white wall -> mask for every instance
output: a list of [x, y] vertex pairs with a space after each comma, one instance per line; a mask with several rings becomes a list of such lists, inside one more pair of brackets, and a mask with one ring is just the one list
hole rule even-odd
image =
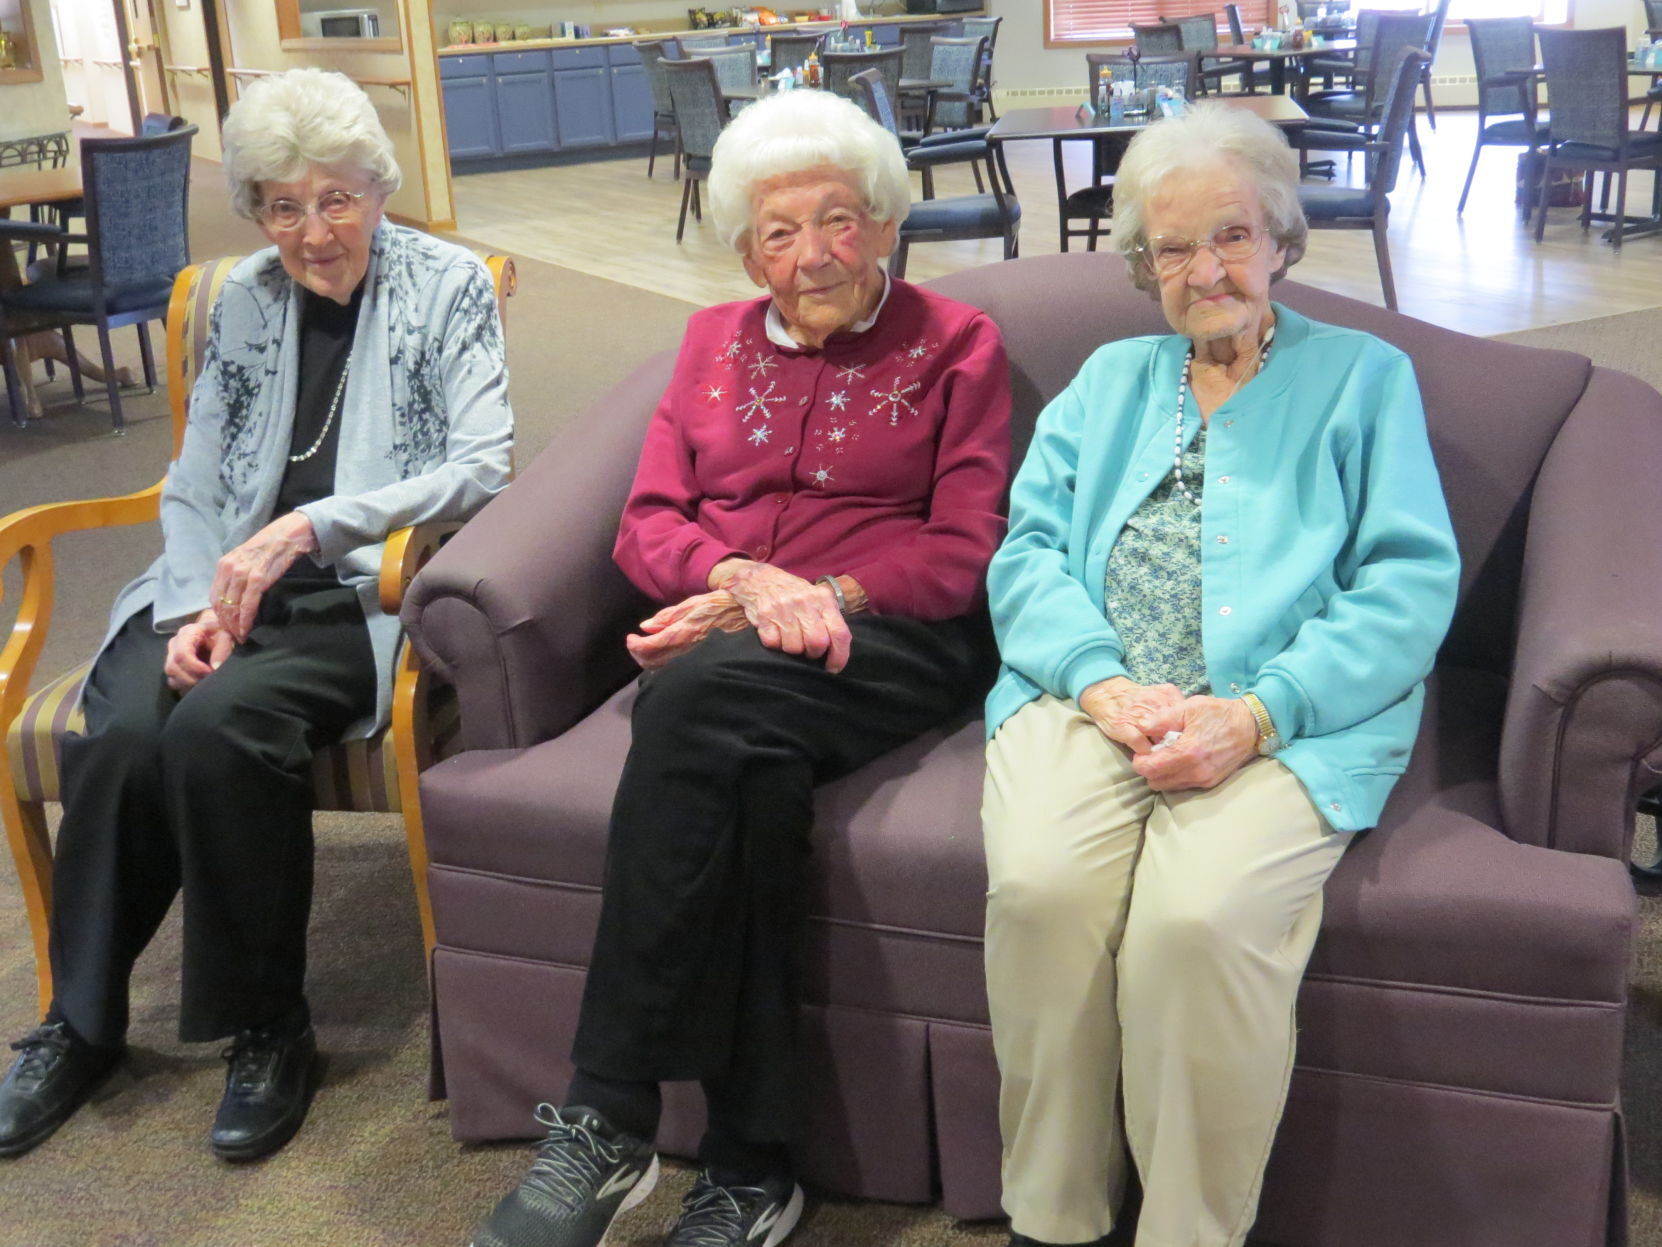
[[40, 82], [0, 84], [0, 140], [22, 138], [68, 130], [70, 126], [63, 72], [47, 0], [24, 0], [29, 6], [35, 44], [33, 51], [35, 62], [43, 73]]

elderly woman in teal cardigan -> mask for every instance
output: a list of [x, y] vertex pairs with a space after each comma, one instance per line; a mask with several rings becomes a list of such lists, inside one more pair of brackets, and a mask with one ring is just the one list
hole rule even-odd
[[1115, 1227], [1132, 1157], [1144, 1188], [1138, 1247], [1234, 1247], [1246, 1240], [1293, 1063], [1295, 995], [1320, 923], [1321, 889], [1354, 833], [1374, 825], [1415, 741], [1426, 678], [1452, 615], [1459, 562], [1410, 360], [1372, 335], [1314, 322], [1268, 299], [1271, 284], [1304, 250], [1295, 159], [1276, 130], [1245, 113], [1207, 104], [1148, 128], [1130, 146], [1117, 176], [1115, 239], [1138, 286], [1157, 295], [1174, 332], [1105, 345], [1042, 415], [1012, 490], [1010, 530], [989, 571], [990, 602], [1004, 666], [988, 701], [988, 768], [983, 809], [989, 873], [986, 956], [993, 1031], [1001, 1072], [1004, 1198], [1014, 1244], [1095, 1242]]

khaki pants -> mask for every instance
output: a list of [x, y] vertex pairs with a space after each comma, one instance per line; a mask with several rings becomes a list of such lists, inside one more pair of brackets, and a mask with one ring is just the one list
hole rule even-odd
[[1004, 722], [989, 747], [983, 812], [989, 875], [986, 960], [992, 1027], [1002, 1077], [1003, 1205], [1016, 1231], [1046, 1243], [1085, 1243], [1110, 1231], [1126, 1185], [1126, 1141], [1145, 1187], [1137, 1247], [1238, 1247], [1253, 1223], [1266, 1158], [1283, 1108], [1294, 1054], [1294, 998], [1321, 920], [1321, 888], [1350, 839], [1326, 826], [1297, 780], [1276, 760], [1256, 759], [1213, 790], [1155, 794], [1077, 705], [1045, 695]]

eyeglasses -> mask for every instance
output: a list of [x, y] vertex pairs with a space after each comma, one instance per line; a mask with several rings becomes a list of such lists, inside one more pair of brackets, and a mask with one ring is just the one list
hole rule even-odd
[[323, 194], [310, 206], [291, 199], [276, 199], [263, 204], [256, 211], [256, 217], [272, 230], [287, 232], [301, 228], [314, 210], [328, 224], [342, 225], [356, 222], [362, 215], [361, 201], [367, 193], [332, 190]]
[[1195, 240], [1173, 235], [1162, 235], [1150, 239], [1138, 250], [1157, 274], [1173, 275], [1186, 269], [1202, 246], [1207, 247], [1223, 263], [1243, 261], [1258, 253], [1264, 243], [1265, 231], [1248, 225], [1234, 225], [1221, 228], [1208, 239]]

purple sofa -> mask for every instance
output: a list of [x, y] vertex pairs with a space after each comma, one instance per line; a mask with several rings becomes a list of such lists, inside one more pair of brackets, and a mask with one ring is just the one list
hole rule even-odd
[[[1626, 1241], [1625, 1143], [1618, 1090], [1636, 906], [1625, 867], [1636, 786], [1662, 758], [1662, 546], [1648, 517], [1662, 466], [1662, 395], [1580, 356], [1481, 341], [1287, 281], [1277, 296], [1310, 316], [1374, 331], [1415, 358], [1464, 565], [1460, 606], [1432, 682], [1420, 743], [1380, 826], [1354, 844], [1327, 886], [1324, 926], [1299, 1003], [1299, 1061], [1265, 1187], [1255, 1240], [1290, 1247], [1602, 1247]], [[424, 657], [459, 690], [464, 750], [422, 776], [438, 944], [433, 963], [438, 1074], [459, 1140], [531, 1136], [533, 1104], [561, 1094], [599, 900], [608, 806], [627, 745], [633, 669], [620, 640], [646, 607], [608, 557], [644, 427], [672, 366], [668, 353], [640, 368], [545, 452], [425, 569], [410, 590], [403, 616]], [[981, 724], [953, 723], [820, 792], [805, 1024], [812, 1076], [811, 1130], [801, 1149], [809, 1182], [841, 1195], [942, 1205], [963, 1219], [999, 1215], [996, 1079], [982, 980]], [[1038, 412], [1102, 341], [1165, 329], [1157, 304], [1131, 288], [1116, 257], [1078, 253], [1000, 263], [934, 284], [989, 311], [1007, 334], [1020, 455]], [[695, 1088], [667, 1094], [663, 1147], [690, 1155], [703, 1125]]]

